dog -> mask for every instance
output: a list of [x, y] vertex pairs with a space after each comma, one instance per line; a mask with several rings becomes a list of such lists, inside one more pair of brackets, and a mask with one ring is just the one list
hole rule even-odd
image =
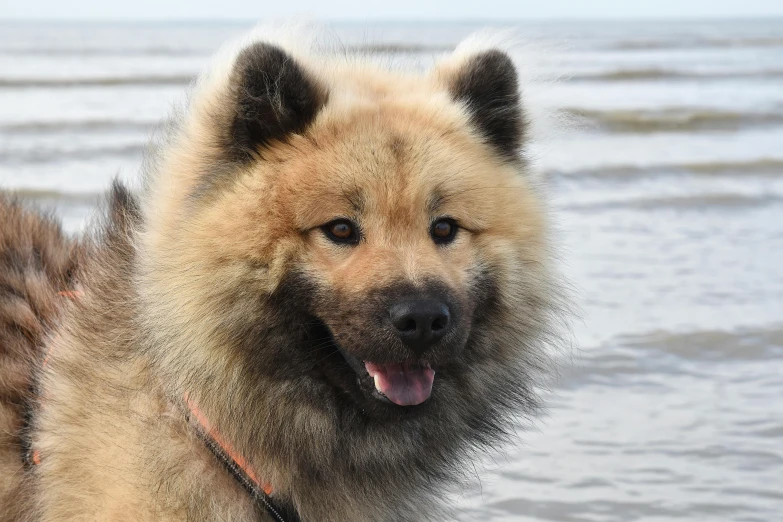
[[538, 384], [549, 368], [548, 355], [564, 313], [565, 288], [555, 268], [547, 206], [524, 154], [528, 125], [513, 59], [504, 50], [466, 42], [425, 72], [386, 67], [362, 56], [308, 49], [257, 33], [223, 52], [193, 86], [187, 101], [149, 146], [140, 188], [131, 190], [116, 181], [107, 197], [104, 218], [80, 239], [65, 237], [57, 223], [7, 196], [0, 204], [0, 427], [0, 519], [14, 521], [107, 520], [439, 521], [444, 516], [443, 493], [464, 475], [465, 465], [510, 436], [520, 418], [534, 415], [540, 407]]

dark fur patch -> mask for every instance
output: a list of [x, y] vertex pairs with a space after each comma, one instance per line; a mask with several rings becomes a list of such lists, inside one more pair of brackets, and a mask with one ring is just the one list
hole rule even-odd
[[317, 85], [292, 57], [276, 46], [265, 43], [257, 43], [243, 50], [235, 64], [231, 84], [236, 108], [224, 146], [234, 160], [246, 160], [254, 157], [259, 147], [264, 147], [275, 141], [283, 140], [292, 133], [300, 133], [311, 123], [326, 100], [326, 92]]
[[432, 280], [417, 288], [404, 282], [370, 291], [356, 301], [321, 287], [303, 273], [291, 272], [264, 304], [267, 315], [251, 332], [236, 332], [232, 337], [249, 341], [241, 351], [249, 356], [248, 367], [255, 368], [263, 377], [284, 381], [294, 376], [307, 376], [319, 384], [310, 406], [315, 409], [324, 408], [330, 402], [319, 400], [328, 394], [331, 398], [331, 406], [336, 406], [343, 423], [365, 422], [367, 417], [383, 424], [419, 418], [443, 408], [442, 398], [436, 397], [414, 408], [400, 408], [368, 396], [373, 387], [369, 378], [360, 384], [349, 355], [357, 362], [364, 360], [388, 361], [409, 359], [413, 356], [384, 326], [389, 304], [411, 295], [436, 297], [450, 303], [455, 322], [460, 323], [461, 316], [471, 316], [444, 341], [427, 352], [425, 359], [445, 371], [437, 373], [436, 388], [442, 387], [445, 382], [461, 381], [470, 364], [487, 356], [465, 345], [472, 326], [484, 326], [496, 309], [496, 285], [489, 272], [479, 271], [473, 275], [467, 302], [459, 302], [442, 283]]
[[516, 159], [521, 149], [525, 128], [525, 124], [521, 104], [518, 81], [514, 65], [509, 56], [498, 50], [490, 50], [471, 58], [452, 81], [451, 94], [455, 100], [465, 103], [470, 111], [472, 123], [478, 128], [488, 141], [492, 145], [507, 159]]
[[141, 211], [137, 199], [124, 184], [115, 178], [112, 183], [109, 195], [109, 212], [112, 223], [120, 225], [138, 224], [141, 220]]
[[41, 360], [44, 338], [57, 321], [64, 299], [57, 294], [70, 288], [79, 246], [74, 240], [66, 236], [52, 218], [32, 210], [0, 193], [0, 476], [0, 519], [6, 520], [5, 515], [14, 521], [14, 506], [21, 503], [23, 479], [21, 470], [24, 455], [30, 450], [28, 427], [31, 423], [34, 373]]

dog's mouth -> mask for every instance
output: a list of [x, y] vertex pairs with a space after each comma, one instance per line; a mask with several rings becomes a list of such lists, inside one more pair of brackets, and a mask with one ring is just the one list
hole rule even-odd
[[335, 362], [334, 369], [343, 368], [339, 373], [356, 383], [361, 394], [379, 404], [385, 404], [392, 407], [413, 407], [426, 402], [431, 397], [437, 368], [431, 361], [420, 359], [413, 359], [394, 361], [379, 361], [367, 360], [341, 346], [324, 322], [319, 319], [314, 328], [314, 338], [318, 340], [322, 349], [331, 352], [329, 358]]
[[423, 403], [429, 399], [432, 393], [435, 375], [435, 369], [429, 362], [421, 360], [410, 360], [398, 362], [378, 362], [363, 360], [353, 355], [339, 345], [330, 334], [336, 351], [353, 371], [358, 385], [365, 395], [386, 403], [401, 406], [415, 406]]
[[376, 391], [395, 404], [402, 406], [414, 406], [425, 402], [431, 396], [435, 372], [428, 363], [420, 361], [408, 361], [400, 363], [384, 364], [364, 361], [365, 370], [372, 379]]

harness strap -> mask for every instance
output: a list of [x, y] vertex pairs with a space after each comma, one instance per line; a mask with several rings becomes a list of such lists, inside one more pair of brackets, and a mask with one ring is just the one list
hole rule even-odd
[[[184, 397], [188, 410], [188, 420], [195, 428], [199, 436], [218, 461], [222, 463], [235, 479], [252, 498], [259, 502], [276, 522], [286, 522], [282, 515], [280, 510], [275, 507], [270, 496], [273, 490], [271, 484], [261, 482], [250, 465], [212, 426], [204, 414], [186, 392]], [[292, 518], [290, 522], [296, 522]]]

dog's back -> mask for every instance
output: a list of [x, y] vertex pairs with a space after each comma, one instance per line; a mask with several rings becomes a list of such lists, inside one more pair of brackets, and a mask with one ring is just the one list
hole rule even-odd
[[28, 450], [25, 440], [25, 428], [28, 418], [35, 365], [42, 361], [41, 352], [47, 333], [55, 321], [63, 299], [70, 286], [70, 280], [75, 264], [76, 242], [65, 235], [58, 224], [50, 218], [27, 208], [8, 197], [0, 195], [0, 520], [15, 520], [17, 516], [13, 507], [21, 504], [25, 454]]

